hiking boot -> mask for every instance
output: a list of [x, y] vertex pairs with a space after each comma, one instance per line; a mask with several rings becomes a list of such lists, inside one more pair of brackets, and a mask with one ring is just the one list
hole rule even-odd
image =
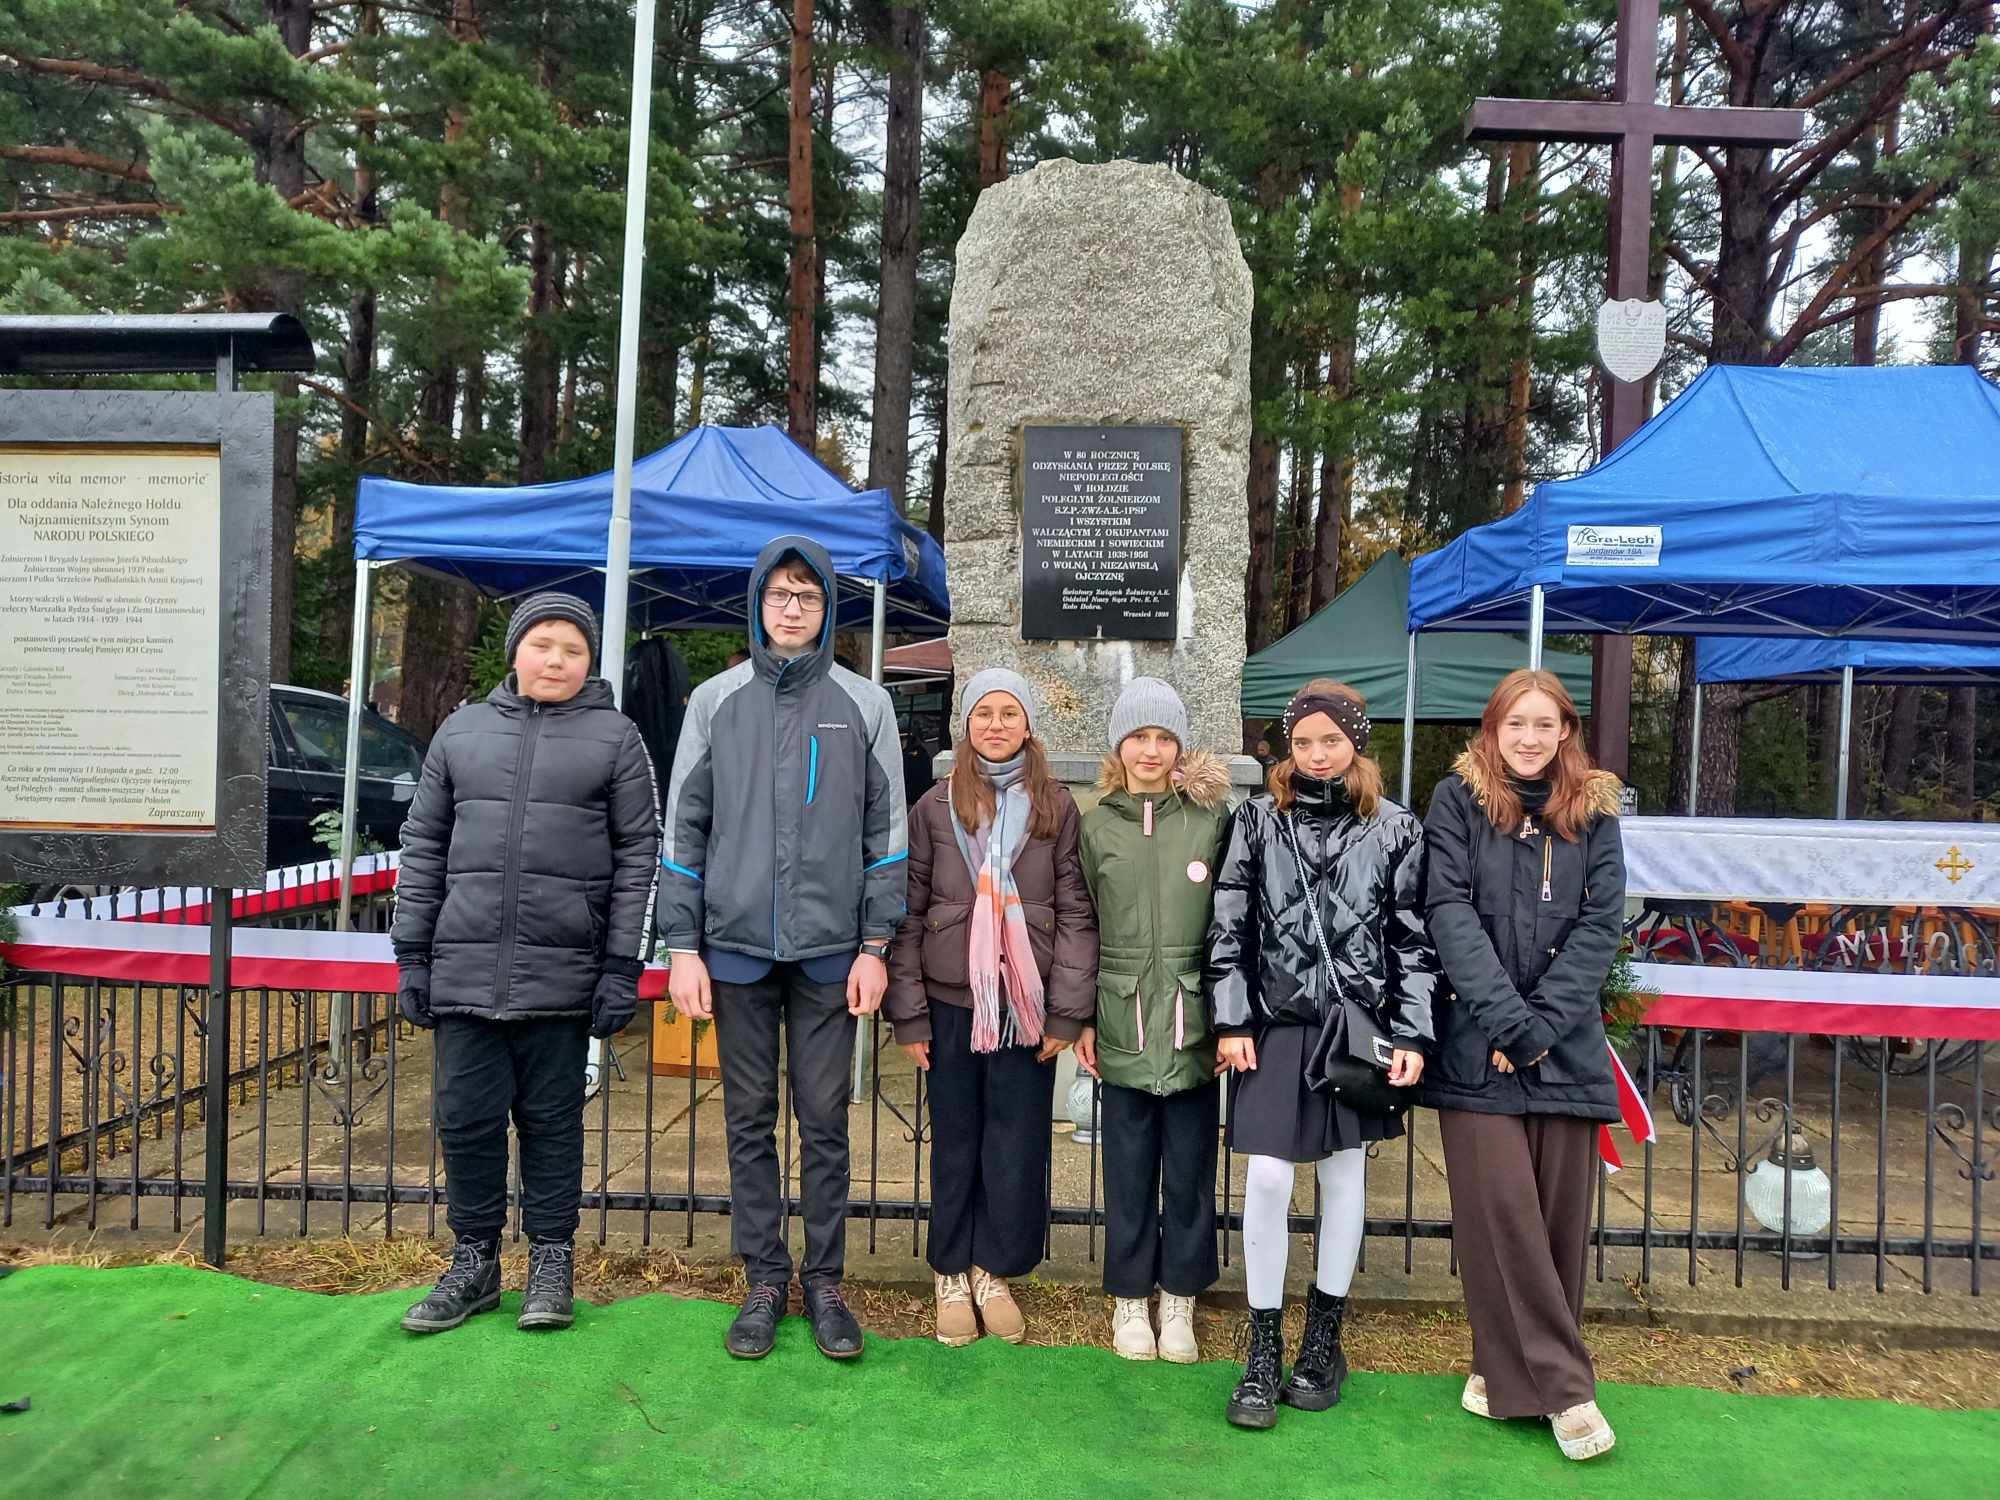
[[481, 1242], [459, 1238], [454, 1247], [451, 1262], [431, 1292], [407, 1311], [400, 1322], [403, 1329], [417, 1333], [433, 1333], [456, 1328], [472, 1315], [498, 1307], [500, 1299], [500, 1266], [497, 1240]]
[[971, 1271], [972, 1295], [985, 1331], [1011, 1344], [1020, 1344], [1025, 1336], [1025, 1318], [1012, 1296], [1007, 1281], [976, 1266]]
[[1161, 1359], [1176, 1363], [1188, 1364], [1198, 1361], [1199, 1353], [1194, 1326], [1195, 1297], [1163, 1293], [1160, 1297], [1158, 1351]]
[[784, 1314], [788, 1293], [788, 1284], [752, 1283], [738, 1314], [730, 1326], [725, 1340], [728, 1353], [736, 1358], [756, 1359], [769, 1354], [774, 1345], [778, 1322]]
[[1461, 1405], [1464, 1410], [1480, 1417], [1495, 1420], [1489, 1406], [1486, 1384], [1483, 1376], [1475, 1373], [1469, 1376], [1461, 1397]]
[[1282, 1371], [1283, 1309], [1252, 1309], [1249, 1313], [1249, 1343], [1243, 1375], [1228, 1402], [1226, 1413], [1229, 1423], [1242, 1427], [1263, 1429], [1275, 1426]]
[[804, 1282], [804, 1299], [815, 1342], [821, 1353], [830, 1358], [842, 1360], [858, 1358], [863, 1350], [862, 1330], [844, 1300], [840, 1285], [836, 1280]]
[[573, 1304], [574, 1245], [569, 1241], [531, 1241], [529, 1267], [522, 1310], [516, 1326], [523, 1330], [568, 1328], [574, 1321]]
[[1336, 1405], [1349, 1368], [1341, 1343], [1341, 1327], [1346, 1298], [1326, 1295], [1315, 1286], [1308, 1289], [1306, 1321], [1299, 1355], [1280, 1396], [1285, 1403], [1301, 1410], [1320, 1411]]
[[1117, 1298], [1115, 1304], [1112, 1319], [1115, 1352], [1122, 1358], [1142, 1361], [1156, 1359], [1157, 1351], [1147, 1299]]
[[1615, 1446], [1615, 1435], [1594, 1401], [1589, 1401], [1554, 1414], [1550, 1419], [1560, 1450], [1567, 1459], [1581, 1461], [1606, 1453]]
[[936, 1337], [940, 1343], [953, 1347], [966, 1346], [980, 1338], [980, 1330], [974, 1310], [968, 1277], [963, 1273], [950, 1275], [938, 1274], [936, 1278]]

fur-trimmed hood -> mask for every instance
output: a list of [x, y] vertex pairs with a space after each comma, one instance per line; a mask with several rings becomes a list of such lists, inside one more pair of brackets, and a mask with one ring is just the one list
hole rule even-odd
[[[1591, 816], [1616, 816], [1620, 812], [1623, 787], [1620, 779], [1614, 772], [1594, 770], [1588, 774], [1586, 809]], [[1452, 769], [1465, 783], [1483, 812], [1492, 820], [1495, 788], [1490, 779], [1469, 747], [1455, 759]]]
[[[1226, 806], [1232, 783], [1228, 764], [1221, 756], [1198, 750], [1184, 754], [1173, 776], [1172, 789], [1202, 809]], [[1122, 765], [1115, 751], [1105, 756], [1096, 788], [1102, 798], [1126, 790]]]

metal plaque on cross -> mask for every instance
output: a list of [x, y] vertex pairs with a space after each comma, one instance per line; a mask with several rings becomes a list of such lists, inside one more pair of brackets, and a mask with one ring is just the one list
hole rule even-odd
[[1666, 310], [1663, 302], [1636, 299], [1608, 300], [1599, 308], [1596, 323], [1596, 346], [1600, 365], [1617, 380], [1634, 383], [1644, 379], [1658, 367], [1664, 357], [1666, 337]]

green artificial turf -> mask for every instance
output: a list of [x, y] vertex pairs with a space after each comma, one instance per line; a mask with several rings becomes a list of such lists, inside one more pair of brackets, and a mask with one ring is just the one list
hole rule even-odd
[[395, 1326], [411, 1292], [329, 1298], [172, 1266], [115, 1270], [39, 1268], [0, 1278], [0, 1401], [31, 1397], [31, 1412], [0, 1416], [0, 1496], [516, 1496], [520, 1495], [1096, 1497], [1235, 1496], [1605, 1497], [1994, 1495], [2000, 1477], [2000, 1412], [1952, 1413], [1874, 1403], [1606, 1385], [1600, 1398], [1620, 1437], [1615, 1453], [1581, 1466], [1562, 1461], [1544, 1425], [1486, 1422], [1459, 1411], [1457, 1378], [1354, 1374], [1341, 1406], [1320, 1415], [1285, 1411], [1274, 1432], [1239, 1433], [1222, 1420], [1235, 1367], [1127, 1363], [1100, 1349], [1014, 1349], [990, 1339], [957, 1351], [924, 1339], [869, 1341], [863, 1360], [836, 1366], [814, 1352], [803, 1320], [787, 1319], [774, 1355], [759, 1363], [731, 1361], [721, 1347], [730, 1307], [657, 1295], [580, 1310], [572, 1331], [529, 1335], [512, 1327], [519, 1295], [453, 1333], [420, 1339]]

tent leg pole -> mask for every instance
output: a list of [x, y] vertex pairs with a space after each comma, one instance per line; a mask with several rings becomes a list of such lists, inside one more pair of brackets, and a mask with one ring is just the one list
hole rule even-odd
[[[372, 565], [366, 560], [357, 560], [353, 604], [340, 833], [337, 870], [339, 894], [336, 931], [351, 931], [353, 910], [353, 872], [358, 838], [358, 776], [363, 707], [370, 678], [369, 650], [372, 607]], [[352, 995], [337, 992], [330, 1001], [328, 1017], [329, 1059], [338, 1078], [346, 1075], [349, 1064]]]
[[1849, 814], [1854, 668], [1851, 664], [1842, 667], [1835, 820], [1846, 820]]
[[1409, 808], [1412, 795], [1414, 730], [1416, 719], [1417, 675], [1417, 633], [1411, 632], [1407, 636], [1405, 695], [1403, 722], [1403, 740], [1401, 750], [1401, 800], [1405, 808]]
[[370, 627], [372, 611], [372, 564], [358, 559], [355, 573], [347, 712], [347, 738], [344, 761], [339, 859], [339, 900], [336, 931], [352, 930], [353, 867], [358, 836], [358, 769], [363, 707], [369, 684]]
[[[851, 1103], [863, 1103], [868, 1061], [879, 1044], [880, 1014], [868, 1016], [857, 1028], [852, 1066]], [[878, 685], [883, 684], [885, 672], [886, 606], [886, 582], [878, 579], [872, 584], [872, 630], [870, 668], [871, 680]]]
[[[868, 1080], [868, 1058], [873, 1058], [882, 1030], [882, 1017], [869, 1015], [867, 1020], [854, 1029], [854, 1086], [847, 1099], [856, 1104], [862, 1103], [862, 1089]], [[877, 577], [874, 581], [874, 624], [868, 648], [868, 678], [878, 686], [882, 686], [882, 653], [888, 642], [888, 585]]]
[[1543, 662], [1545, 616], [1545, 596], [1543, 586], [1534, 585], [1531, 596], [1529, 659], [1528, 665], [1531, 670], [1541, 670]]
[[1690, 748], [1690, 758], [1687, 793], [1687, 817], [1697, 816], [1697, 795], [1703, 724], [1703, 694], [1701, 685], [1698, 680], [1694, 688]]

